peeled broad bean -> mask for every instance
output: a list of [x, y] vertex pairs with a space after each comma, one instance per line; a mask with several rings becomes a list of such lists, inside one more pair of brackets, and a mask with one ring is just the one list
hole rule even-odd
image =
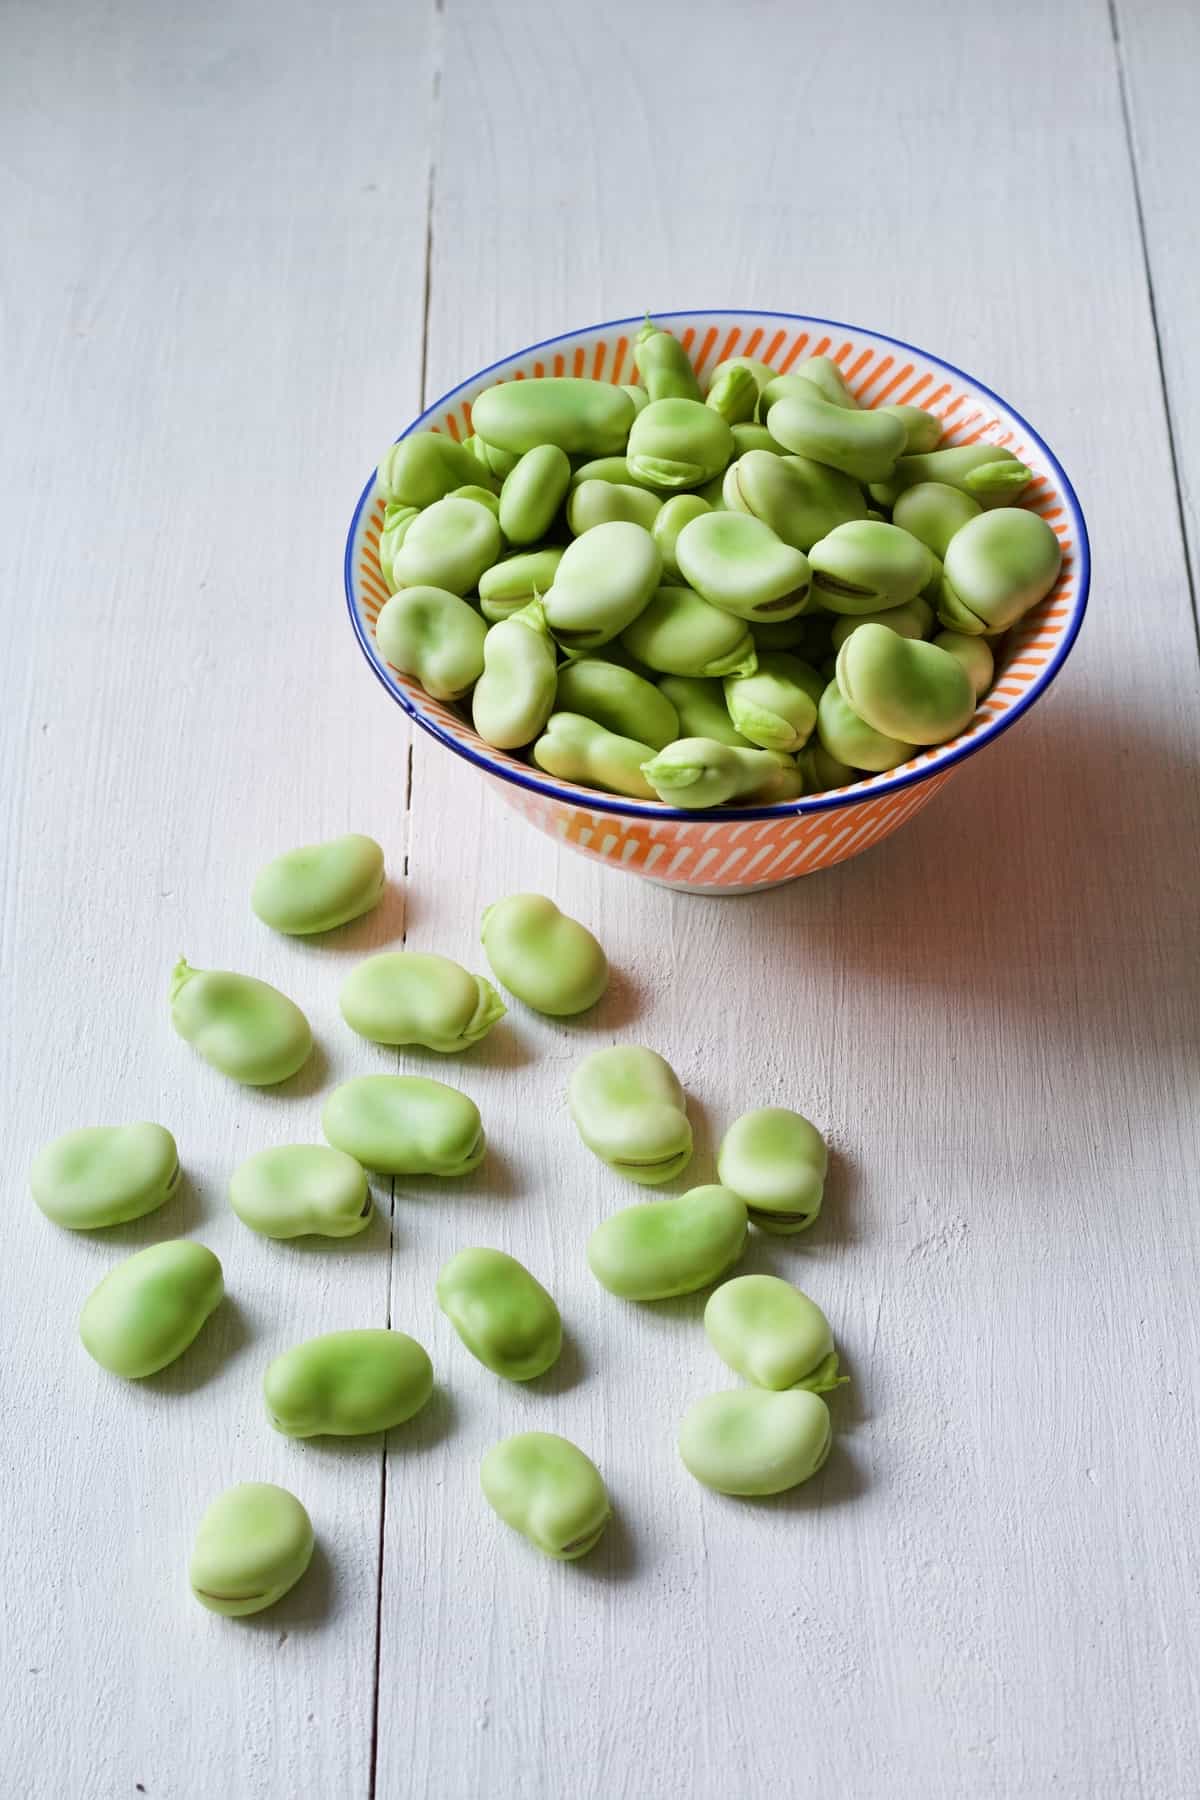
[[599, 658], [587, 657], [566, 664], [559, 670], [555, 710], [583, 715], [604, 726], [606, 730], [660, 749], [679, 735], [679, 721], [672, 703], [655, 685], [633, 671]]
[[720, 415], [697, 399], [667, 398], [652, 401], [634, 420], [625, 454], [631, 471], [664, 490], [693, 489], [723, 473], [733, 453], [733, 441], [729, 424]]
[[496, 478], [497, 488], [517, 464], [519, 459], [517, 454], [504, 450], [497, 446], [484, 443], [477, 433], [473, 433], [464, 443], [464, 447], [473, 454], [477, 462], [485, 468], [490, 476]]
[[554, 1298], [517, 1259], [492, 1248], [465, 1248], [441, 1267], [436, 1289], [439, 1306], [470, 1353], [489, 1370], [512, 1381], [528, 1381], [544, 1373], [558, 1358], [562, 1343], [562, 1321]]
[[417, 1076], [372, 1075], [353, 1078], [332, 1090], [322, 1112], [322, 1127], [328, 1142], [357, 1160], [365, 1167], [385, 1174], [455, 1177], [470, 1173], [484, 1158], [487, 1143], [477, 1107], [466, 1095], [440, 1082]]
[[651, 530], [662, 557], [664, 573], [678, 579], [680, 572], [675, 552], [679, 534], [687, 524], [711, 510], [708, 502], [700, 494], [684, 493], [672, 496], [662, 504], [654, 519]]
[[678, 730], [669, 741], [674, 742], [681, 738], [702, 738], [741, 748], [753, 748], [750, 742], [734, 726], [725, 702], [723, 686], [717, 679], [682, 676], [666, 676], [659, 684], [660, 690], [675, 708], [678, 718]]
[[751, 672], [758, 662], [751, 633], [743, 620], [708, 603], [689, 587], [661, 586], [636, 620], [621, 634], [621, 645], [643, 664], [659, 673], [700, 676], [720, 676], [736, 672]]
[[189, 1565], [189, 1583], [193, 1596], [210, 1611], [228, 1617], [250, 1616], [273, 1605], [295, 1586], [308, 1568], [314, 1550], [314, 1533], [309, 1515], [299, 1500], [286, 1490], [269, 1483], [243, 1483], [230, 1488], [210, 1504], [200, 1521]]
[[407, 529], [402, 544], [392, 559], [392, 575], [399, 591], [412, 587], [442, 589], [461, 596], [475, 588], [481, 575], [499, 558], [502, 546], [501, 526], [491, 511], [476, 501], [448, 496], [425, 508]]
[[811, 1226], [820, 1212], [827, 1166], [827, 1151], [823, 1138], [813, 1125], [799, 1113], [783, 1107], [767, 1107], [748, 1112], [737, 1119], [726, 1132], [718, 1153], [719, 1180], [739, 1194], [746, 1204], [751, 1222], [776, 1235], [794, 1234]]
[[533, 545], [547, 533], [566, 494], [571, 478], [571, 467], [566, 452], [554, 444], [541, 444], [525, 452], [504, 480], [498, 503], [499, 524], [505, 538], [514, 545]]
[[376, 1043], [401, 1046], [418, 1045], [446, 1055], [461, 1052], [481, 1040], [504, 1014], [505, 1007], [491, 984], [448, 958], [430, 953], [400, 951], [377, 954], [356, 965], [344, 981], [338, 1001], [343, 1017], [353, 1030]]
[[365, 1172], [353, 1157], [327, 1145], [291, 1144], [263, 1149], [240, 1164], [230, 1180], [229, 1197], [233, 1211], [245, 1225], [264, 1236], [281, 1241], [309, 1235], [336, 1238], [355, 1236], [370, 1224], [372, 1206]]
[[560, 911], [553, 901], [541, 895], [522, 893], [492, 903], [483, 913], [481, 939], [490, 965], [498, 980], [525, 1004], [549, 1016], [571, 1016], [589, 1008], [600, 998], [608, 983], [608, 964], [602, 946], [588, 929]]
[[394, 559], [401, 547], [410, 526], [419, 515], [420, 509], [400, 503], [392, 503], [387, 506], [380, 534], [378, 553], [379, 566], [389, 593], [394, 593], [400, 585], [394, 573]]
[[1032, 479], [1032, 471], [1009, 450], [992, 444], [978, 443], [972, 445], [952, 447], [900, 457], [891, 476], [868, 478], [882, 484], [877, 498], [893, 507], [900, 494], [919, 483], [936, 482], [958, 488], [985, 506], [1013, 502]]
[[935, 568], [929, 550], [918, 540], [894, 525], [881, 521], [862, 519], [838, 525], [809, 551], [814, 596], [826, 610], [851, 615], [884, 610], [915, 598], [929, 580]]
[[715, 365], [709, 379], [707, 395], [712, 395], [736, 371], [748, 371], [755, 383], [756, 393], [760, 393], [775, 376], [775, 371], [763, 361], [747, 356], [726, 358]]
[[855, 411], [825, 399], [812, 383], [804, 383], [813, 388], [811, 396], [794, 391], [773, 402], [766, 416], [768, 430], [786, 449], [845, 472], [860, 481], [885, 481], [891, 474], [906, 442], [905, 427], [899, 420], [879, 411]]
[[281, 854], [265, 865], [256, 876], [251, 893], [251, 908], [260, 920], [274, 929], [288, 935], [308, 935], [330, 930], [364, 914], [377, 904], [384, 890], [384, 852], [376, 840], [361, 834], [348, 834], [320, 844], [308, 845]]
[[484, 443], [519, 455], [542, 445], [556, 445], [570, 455], [603, 456], [623, 452], [635, 414], [634, 400], [620, 387], [584, 378], [554, 377], [501, 382], [481, 393], [473, 404], [471, 421]]
[[866, 516], [866, 504], [859, 484], [850, 477], [804, 457], [780, 455], [760, 450], [740, 455], [724, 474], [722, 493], [729, 511], [750, 514], [767, 525], [784, 543], [804, 552], [839, 524]]
[[757, 1497], [779, 1493], [810, 1479], [825, 1463], [833, 1440], [829, 1410], [820, 1396], [802, 1388], [780, 1393], [751, 1389], [715, 1393], [692, 1403], [680, 1426], [679, 1451], [685, 1466], [698, 1481], [715, 1491], [736, 1496]]
[[645, 487], [602, 480], [583, 482], [573, 488], [567, 506], [567, 524], [573, 535], [578, 537], [599, 525], [619, 521], [634, 523], [651, 532], [662, 503], [661, 497]]
[[411, 434], [392, 446], [380, 462], [377, 478], [386, 503], [419, 509], [427, 508], [463, 484], [486, 484], [491, 471], [466, 446], [458, 444], [447, 435], [430, 430]]
[[185, 1239], [151, 1245], [117, 1265], [90, 1294], [79, 1317], [81, 1342], [95, 1361], [108, 1371], [125, 1379], [141, 1379], [166, 1367], [188, 1348], [224, 1295], [221, 1263], [207, 1247]]
[[855, 779], [854, 769], [831, 754], [819, 740], [813, 739], [804, 749], [797, 753], [796, 762], [804, 783], [804, 792], [810, 794], [825, 792], [852, 784]]
[[370, 1328], [330, 1332], [307, 1340], [276, 1357], [266, 1369], [263, 1388], [267, 1411], [274, 1428], [289, 1437], [354, 1436], [388, 1430], [410, 1419], [426, 1404], [433, 1390], [433, 1369], [424, 1347], [405, 1333], [389, 1329]]
[[975, 712], [975, 687], [959, 661], [933, 644], [904, 638], [882, 625], [868, 625], [848, 639], [838, 654], [836, 676], [838, 687], [850, 708], [874, 729], [890, 737], [920, 745], [942, 744], [965, 727]]
[[285, 994], [259, 979], [233, 972], [194, 969], [181, 957], [173, 970], [169, 995], [173, 1027], [209, 1064], [241, 1083], [254, 1086], [273, 1085], [289, 1078], [305, 1063], [312, 1049], [311, 1031], [305, 1015]]
[[558, 1560], [574, 1560], [588, 1553], [598, 1541], [612, 1513], [607, 1492], [599, 1471], [584, 1453], [566, 1438], [543, 1432], [526, 1432], [511, 1437], [494, 1446], [483, 1459], [480, 1476], [484, 1496], [498, 1516], [546, 1554]]
[[752, 370], [743, 365], [731, 362], [719, 366], [715, 371], [704, 401], [730, 424], [753, 421], [759, 400], [760, 384]]
[[544, 733], [533, 744], [532, 757], [537, 766], [555, 777], [635, 798], [651, 799], [655, 796], [641, 769], [654, 753], [650, 744], [611, 732], [578, 713], [556, 712], [550, 716]]
[[738, 798], [772, 801], [786, 797], [782, 775], [789, 759], [775, 752], [756, 748], [741, 749], [720, 741], [698, 737], [679, 739], [642, 766], [644, 774], [661, 800], [678, 807], [698, 810], [725, 805]]
[[649, 402], [650, 397], [646, 388], [639, 384], [620, 384], [623, 392], [627, 394], [633, 402], [636, 412], [640, 412]]
[[483, 669], [472, 695], [472, 716], [475, 729], [487, 743], [503, 750], [527, 745], [539, 735], [553, 708], [557, 682], [557, 657], [554, 643], [549, 634], [542, 603], [536, 599], [488, 629], [483, 646]]
[[638, 476], [631, 468], [626, 457], [622, 454], [592, 459], [577, 465], [573, 471], [570, 486], [571, 493], [585, 482], [593, 480], [607, 482], [623, 486], [635, 485], [649, 492], [656, 492], [654, 484]]
[[944, 579], [939, 615], [946, 628], [968, 635], [1004, 630], [1016, 623], [1051, 590], [1060, 572], [1063, 551], [1056, 533], [1039, 514], [1015, 506], [991, 510], [964, 525], [949, 543], [944, 562]]
[[601, 1285], [615, 1295], [629, 1300], [650, 1301], [693, 1292], [713, 1282], [741, 1257], [747, 1234], [747, 1214], [743, 1201], [724, 1186], [711, 1185], [694, 1188], [682, 1196], [628, 1207], [604, 1220], [591, 1235], [587, 1251], [589, 1266]]
[[834, 1389], [848, 1378], [838, 1375], [838, 1358], [829, 1324], [822, 1310], [797, 1287], [776, 1277], [758, 1274], [737, 1277], [718, 1286], [705, 1307], [704, 1324], [709, 1340], [727, 1365], [756, 1387], [778, 1391], [799, 1387], [818, 1393]]
[[459, 699], [477, 681], [483, 669], [486, 626], [474, 609], [454, 592], [435, 586], [418, 585], [400, 589], [384, 604], [376, 624], [376, 641], [385, 659], [399, 672], [415, 676], [430, 697], [443, 700]]
[[819, 674], [798, 658], [786, 652], [761, 652], [757, 668], [751, 675], [726, 677], [723, 686], [728, 714], [736, 729], [751, 743], [768, 750], [790, 752], [802, 748], [815, 728], [818, 703], [825, 684]]
[[759, 450], [778, 455], [786, 454], [784, 446], [771, 436], [765, 425], [755, 422], [748, 421], [736, 423], [730, 428], [734, 444], [734, 455], [738, 457], [752, 450]]
[[944, 630], [932, 639], [935, 645], [954, 657], [961, 665], [972, 683], [977, 701], [982, 698], [991, 687], [994, 677], [994, 658], [990, 646], [983, 636], [970, 636]]
[[140, 1218], [159, 1208], [177, 1189], [181, 1172], [175, 1139], [166, 1128], [148, 1121], [124, 1126], [85, 1127], [68, 1132], [45, 1146], [34, 1159], [29, 1178], [32, 1195], [40, 1210], [55, 1223], [73, 1230], [94, 1230]]
[[478, 485], [468, 484], [451, 491], [447, 498], [471, 500], [484, 506], [498, 521], [500, 517], [500, 497], [490, 489]]
[[622, 1045], [595, 1051], [575, 1068], [568, 1086], [568, 1106], [584, 1144], [614, 1170], [643, 1185], [657, 1185], [683, 1172], [692, 1155], [692, 1131], [686, 1112], [683, 1091], [671, 1067], [660, 1055], [642, 1046]]
[[920, 540], [939, 559], [944, 558], [950, 541], [960, 528], [981, 512], [980, 503], [962, 489], [937, 481], [922, 481], [904, 490], [896, 499], [893, 511], [893, 523]]
[[553, 583], [564, 549], [556, 546], [517, 553], [503, 558], [480, 576], [478, 585], [481, 612], [488, 623], [497, 623], [545, 594]]
[[918, 407], [897, 403], [882, 407], [876, 410], [895, 418], [904, 426], [906, 434], [905, 454], [925, 453], [934, 450], [940, 441], [942, 433], [942, 421], [932, 414]]
[[919, 595], [904, 604], [873, 613], [840, 616], [834, 624], [831, 636], [832, 649], [836, 653], [850, 636], [867, 624], [880, 624], [902, 636], [914, 639], [925, 639], [929, 637], [934, 623], [933, 609], [925, 599]]
[[873, 729], [849, 706], [834, 679], [826, 687], [818, 707], [817, 731], [822, 746], [830, 757], [857, 770], [878, 773], [889, 771], [910, 759], [915, 753], [915, 747], [911, 742], [897, 740]]
[[580, 651], [598, 647], [623, 631], [645, 609], [661, 577], [662, 558], [650, 534], [643, 526], [627, 521], [614, 521], [598, 524], [568, 546], [558, 566], [553, 585], [545, 598], [545, 618], [556, 639], [569, 649]]
[[671, 333], [655, 325], [648, 317], [635, 339], [635, 351], [641, 380], [652, 403], [667, 398], [682, 398], [696, 401], [700, 400], [700, 387], [693, 367], [683, 347]]
[[811, 577], [808, 559], [802, 552], [778, 538], [771, 528], [748, 513], [724, 511], [705, 514], [682, 528], [674, 552], [684, 578], [709, 603], [744, 620], [785, 619], [803, 611], [808, 603]]

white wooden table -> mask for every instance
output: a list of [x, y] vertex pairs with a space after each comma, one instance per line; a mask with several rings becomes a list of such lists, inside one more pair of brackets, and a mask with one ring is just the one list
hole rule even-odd
[[[1195, 327], [1198, 13], [1191, 0], [956, 0], [573, 5], [540, 0], [260, 0], [173, 7], [151, 0], [13, 0], [0, 17], [2, 820], [0, 1103], [4, 1112], [2, 1792], [13, 1797], [314, 1797], [944, 1800], [1189, 1800], [1198, 1792], [1197, 1223], [1197, 661], [1192, 573], [1200, 564], [1200, 354]], [[890, 329], [984, 376], [1043, 428], [1080, 488], [1096, 553], [1091, 617], [1055, 694], [895, 840], [844, 869], [742, 902], [681, 898], [560, 852], [486, 797], [470, 770], [408, 727], [367, 673], [344, 618], [339, 567], [345, 523], [375, 454], [432, 396], [503, 351], [588, 320], [696, 303], [793, 308]], [[565, 1076], [583, 1050], [622, 1036], [659, 1047], [693, 1096], [702, 1180], [723, 1124], [750, 1103], [793, 1102], [826, 1127], [837, 1155], [826, 1215], [810, 1241], [754, 1244], [745, 1265], [792, 1274], [827, 1307], [854, 1375], [827, 1473], [792, 1497], [743, 1505], [704, 1493], [677, 1465], [673, 1430], [687, 1399], [727, 1380], [699, 1329], [700, 1299], [633, 1310], [598, 1291], [582, 1255], [593, 1222], [635, 1197], [579, 1148], [563, 1109]], [[495, 1146], [477, 1179], [388, 1194], [364, 1239], [313, 1249], [255, 1240], [227, 1209], [232, 1166], [263, 1143], [317, 1137], [321, 1090], [396, 1057], [351, 1040], [335, 1010], [341, 976], [364, 951], [403, 941], [478, 963], [481, 906], [514, 887], [540, 888], [599, 928], [620, 976], [595, 1021], [554, 1025], [519, 1011], [459, 1068]], [[266, 1360], [304, 1334], [391, 1319], [428, 1343], [443, 1385], [425, 1416], [387, 1444], [291, 1443], [268, 1430], [258, 1388]], [[102, 1377], [75, 1337], [80, 1300], [120, 1253], [183, 1231], [223, 1258], [230, 1299], [186, 1360], [135, 1388]], [[73, 1124], [145, 1116], [177, 1130], [189, 1180], [162, 1216], [91, 1239], [51, 1228], [24, 1189], [33, 1150]], [[234, 1090], [173, 1038], [164, 993], [175, 955], [274, 979], [308, 1008], [322, 1044], [318, 1065], [280, 1093]], [[183, 1575], [196, 1518], [213, 1493], [244, 1477], [294, 1486], [312, 1511], [321, 1547], [310, 1577], [274, 1612], [229, 1624], [194, 1606]], [[470, 1360], [433, 1304], [439, 1261], [471, 1241], [513, 1249], [554, 1288], [570, 1326], [563, 1365], [533, 1392], [505, 1387]], [[618, 1510], [602, 1549], [579, 1567], [546, 1564], [490, 1516], [476, 1488], [480, 1454], [504, 1433], [558, 1428], [596, 1454]], [[246, 890], [263, 855], [352, 828], [384, 841], [396, 887], [378, 913], [320, 946], [273, 938], [249, 916]]]

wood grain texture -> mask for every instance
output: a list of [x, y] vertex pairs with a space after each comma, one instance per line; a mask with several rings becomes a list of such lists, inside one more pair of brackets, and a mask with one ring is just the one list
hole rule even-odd
[[[0, 68], [0, 283], [8, 413], [0, 444], [0, 626], [4, 633], [0, 1071], [12, 1254], [2, 1336], [8, 1405], [2, 1557], [5, 1790], [35, 1796], [368, 1796], [439, 1800], [836, 1795], [852, 1800], [1188, 1800], [1197, 1790], [1196, 1309], [1197, 660], [1112, 34], [1101, 0], [953, 5], [631, 4], [219, 5], [184, 13], [126, 4], [8, 8]], [[680, 897], [561, 852], [501, 806], [467, 766], [418, 733], [408, 800], [408, 730], [354, 649], [339, 594], [343, 529], [374, 454], [428, 399], [505, 350], [586, 321], [675, 304], [788, 305], [893, 330], [981, 374], [1042, 428], [1080, 488], [1097, 558], [1091, 617], [1056, 692], [879, 853], [787, 890], [738, 902]], [[730, 1381], [701, 1332], [702, 1298], [633, 1309], [600, 1292], [583, 1260], [590, 1227], [637, 1198], [576, 1142], [563, 1096], [576, 1057], [621, 1037], [661, 1049], [689, 1090], [699, 1149], [686, 1182], [710, 1178], [719, 1133], [747, 1105], [796, 1103], [827, 1130], [836, 1153], [825, 1218], [807, 1240], [753, 1244], [745, 1266], [792, 1275], [827, 1308], [856, 1381], [835, 1400], [841, 1436], [826, 1473], [793, 1497], [747, 1505], [704, 1494], [679, 1467], [672, 1438], [688, 1399]], [[385, 941], [441, 950], [482, 970], [477, 922], [488, 899], [539, 888], [599, 930], [616, 976], [594, 1017], [549, 1023], [520, 1008], [462, 1060], [405, 1057], [479, 1100], [493, 1149], [474, 1178], [408, 1186], [363, 1241], [323, 1250], [261, 1244], [230, 1218], [223, 1193], [233, 1163], [265, 1142], [318, 1135], [319, 1085], [397, 1060], [348, 1039], [335, 995], [352, 958]], [[303, 1334], [390, 1318], [428, 1343], [442, 1385], [423, 1416], [381, 1446], [291, 1445], [266, 1429], [258, 1387], [268, 1357]], [[74, 1339], [77, 1306], [119, 1250], [186, 1230], [224, 1257], [231, 1302], [176, 1371], [133, 1390], [101, 1378]], [[88, 1240], [53, 1231], [23, 1192], [35, 1147], [83, 1119], [149, 1115], [177, 1129], [191, 1182], [161, 1218]], [[256, 1623], [209, 1619], [182, 1585], [194, 1522], [212, 1492], [255, 1475], [294, 1486], [314, 1513], [323, 1560], [294, 1596]], [[178, 951], [275, 979], [311, 1011], [323, 1060], [277, 1095], [230, 1089], [171, 1035], [163, 989]], [[478, 1458], [502, 1434], [538, 1424], [578, 1439], [609, 1477], [618, 1519], [585, 1564], [548, 1565], [490, 1516], [477, 1489]], [[517, 1253], [560, 1298], [570, 1340], [557, 1370], [522, 1389], [474, 1365], [433, 1303], [440, 1261], [471, 1241]], [[317, 945], [273, 939], [247, 913], [252, 871], [273, 849], [352, 827], [380, 836], [399, 881], [381, 912]], [[1159, 289], [1159, 324], [1184, 333], [1186, 294]], [[1182, 206], [1163, 152], [1159, 204]]]

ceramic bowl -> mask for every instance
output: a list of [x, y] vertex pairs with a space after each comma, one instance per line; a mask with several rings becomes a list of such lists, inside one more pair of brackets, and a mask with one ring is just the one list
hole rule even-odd
[[[943, 421], [942, 446], [986, 441], [1013, 450], [1035, 473], [1022, 502], [1044, 516], [1063, 542], [1063, 567], [1055, 588], [1000, 645], [996, 681], [964, 733], [883, 775], [872, 775], [842, 789], [781, 803], [693, 812], [607, 795], [547, 776], [520, 757], [495, 750], [477, 737], [465, 712], [430, 699], [413, 679], [392, 669], [376, 647], [375, 621], [388, 596], [376, 560], [384, 503], [372, 474], [355, 508], [345, 551], [345, 590], [351, 625], [373, 673], [409, 716], [448, 750], [470, 762], [500, 797], [534, 826], [593, 859], [678, 889], [716, 895], [753, 892], [826, 869], [882, 842], [928, 804], [965, 760], [990, 746], [1035, 704], [1060, 671], [1081, 626], [1089, 588], [1088, 538], [1081, 508], [1064, 470], [1042, 437], [1004, 400], [975, 378], [932, 354], [876, 331], [786, 312], [695, 310], [653, 315], [681, 339], [702, 379], [718, 360], [752, 354], [784, 374], [815, 354], [833, 357], [863, 406], [907, 401], [932, 411]], [[497, 380], [573, 373], [622, 383], [636, 380], [635, 335], [643, 320], [635, 317], [582, 328], [515, 352], [469, 377], [409, 424], [404, 433], [431, 428], [461, 440], [470, 434], [471, 403]]]

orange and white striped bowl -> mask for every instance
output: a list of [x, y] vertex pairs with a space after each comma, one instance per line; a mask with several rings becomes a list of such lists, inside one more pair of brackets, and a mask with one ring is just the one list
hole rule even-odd
[[[832, 356], [863, 406], [907, 401], [930, 410], [943, 421], [943, 446], [988, 442], [1011, 449], [1034, 470], [1034, 478], [1022, 501], [1047, 519], [1063, 543], [1063, 565], [1056, 587], [1004, 642], [995, 684], [964, 733], [885, 774], [869, 776], [845, 788], [779, 804], [693, 812], [606, 795], [553, 778], [482, 741], [462, 714], [426, 696], [417, 683], [386, 663], [375, 642], [375, 619], [388, 596], [378, 570], [377, 549], [384, 504], [373, 475], [356, 506], [345, 551], [345, 589], [352, 627], [375, 674], [411, 718], [452, 751], [472, 762], [525, 819], [586, 855], [685, 891], [718, 894], [755, 892], [845, 861], [890, 835], [931, 800], [957, 767], [1015, 723], [1052, 682], [1072, 647], [1086, 608], [1090, 568], [1086, 526], [1075, 492], [1049, 446], [1017, 412], [979, 381], [931, 354], [879, 333], [806, 316], [776, 312], [705, 310], [654, 314], [680, 338], [702, 378], [716, 362], [734, 355], [755, 356], [783, 374], [811, 355]], [[628, 383], [637, 380], [635, 339], [640, 317], [583, 328], [523, 349], [469, 377], [414, 420], [405, 433], [432, 428], [461, 441], [471, 432], [471, 404], [495, 381], [568, 374]]]

